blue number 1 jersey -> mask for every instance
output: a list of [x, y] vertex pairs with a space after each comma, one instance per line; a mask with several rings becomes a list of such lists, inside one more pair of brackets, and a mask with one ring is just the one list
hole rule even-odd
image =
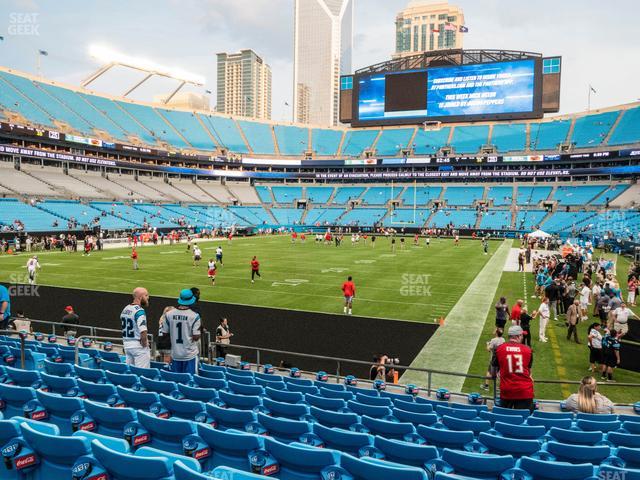
[[130, 304], [124, 308], [121, 314], [121, 323], [123, 342], [125, 347], [139, 346], [141, 335], [147, 333], [147, 322], [145, 310], [141, 306]]

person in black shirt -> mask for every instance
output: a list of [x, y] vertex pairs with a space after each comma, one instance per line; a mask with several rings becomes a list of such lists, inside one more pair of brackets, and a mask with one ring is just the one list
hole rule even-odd
[[530, 324], [532, 317], [528, 314], [527, 310], [524, 306], [521, 310], [521, 313], [519, 321], [520, 326], [523, 331], [523, 338], [522, 343], [527, 346], [531, 347], [531, 328]]
[[77, 326], [80, 324], [79, 317], [74, 311], [73, 306], [68, 306], [64, 308], [66, 313], [61, 320], [64, 325], [64, 335], [67, 336], [71, 335], [75, 336], [77, 332]]

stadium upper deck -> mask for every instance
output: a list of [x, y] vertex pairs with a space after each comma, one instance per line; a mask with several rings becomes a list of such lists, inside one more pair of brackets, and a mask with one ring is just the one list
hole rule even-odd
[[205, 112], [169, 108], [101, 95], [0, 67], [0, 120], [56, 130], [69, 134], [86, 136], [109, 142], [120, 142], [175, 151], [260, 157], [331, 158], [360, 157], [368, 153], [381, 157], [410, 153], [414, 155], [434, 155], [444, 149], [455, 155], [472, 155], [478, 153], [521, 154], [557, 153], [561, 147], [574, 151], [640, 145], [640, 103], [635, 103], [591, 112], [531, 121], [507, 122], [490, 122], [450, 125], [435, 130], [425, 130], [421, 127], [369, 128], [325, 128], [251, 121]]

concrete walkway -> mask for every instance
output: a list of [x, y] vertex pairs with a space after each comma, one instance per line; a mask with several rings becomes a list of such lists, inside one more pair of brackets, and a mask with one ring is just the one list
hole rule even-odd
[[[444, 323], [428, 341], [410, 366], [445, 371], [467, 373], [487, 316], [493, 307], [493, 302], [513, 240], [505, 240], [495, 252], [447, 316]], [[432, 378], [432, 388], [446, 388], [452, 392], [461, 392], [465, 377], [460, 377], [434, 374]], [[427, 384], [427, 373], [408, 371], [401, 378], [403, 384], [413, 383], [422, 387]]]

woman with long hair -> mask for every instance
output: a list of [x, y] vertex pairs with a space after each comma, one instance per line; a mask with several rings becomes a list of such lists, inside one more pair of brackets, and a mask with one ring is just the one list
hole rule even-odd
[[608, 414], [613, 413], [613, 403], [606, 397], [597, 391], [597, 383], [595, 378], [591, 376], [585, 376], [581, 381], [578, 393], [570, 395], [565, 402], [565, 409], [569, 411], [585, 413], [600, 414]]

